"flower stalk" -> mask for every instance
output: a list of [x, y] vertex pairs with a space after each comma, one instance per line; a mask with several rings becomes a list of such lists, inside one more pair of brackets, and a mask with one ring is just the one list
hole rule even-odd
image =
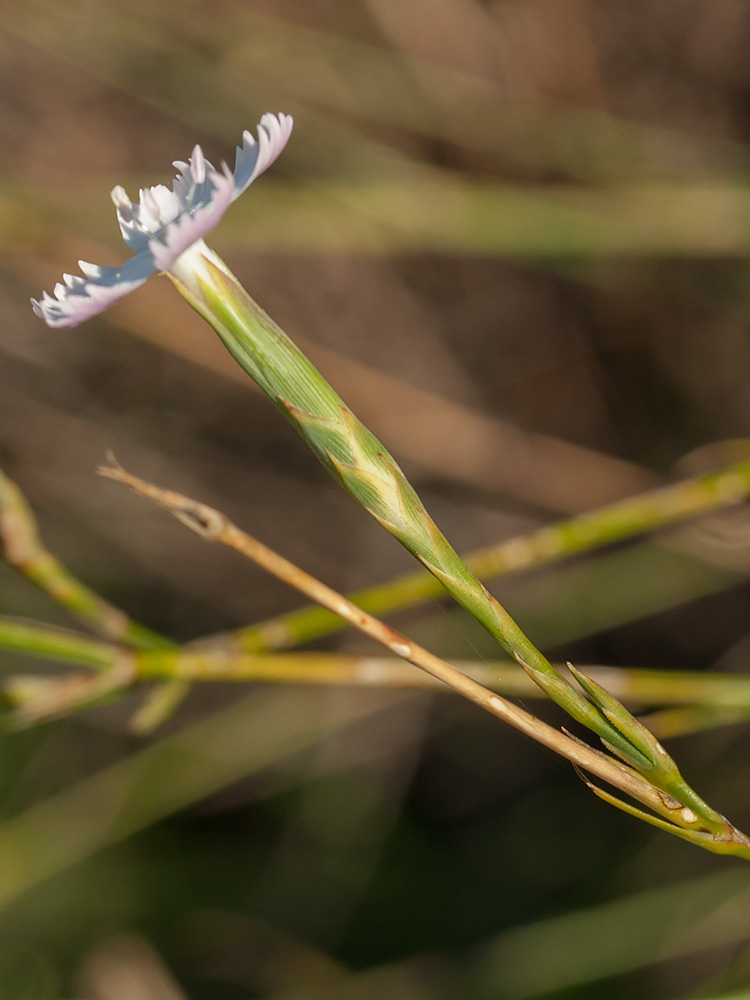
[[[750, 460], [741, 460], [712, 472], [673, 483], [540, 528], [464, 555], [463, 561], [473, 574], [482, 581], [550, 564], [658, 529], [684, 522], [692, 518], [742, 502], [750, 492]], [[249, 653], [296, 646], [325, 636], [345, 627], [345, 623], [327, 610], [314, 605], [308, 605], [205, 641]], [[445, 593], [442, 583], [430, 573], [418, 570], [347, 595], [360, 607], [376, 614], [416, 607]]]
[[[0, 649], [99, 672], [110, 671], [128, 652], [132, 662], [132, 682], [169, 681], [240, 683], [253, 681], [296, 684], [434, 688], [433, 681], [393, 657], [323, 652], [295, 652], [251, 653], [199, 645], [170, 648], [135, 649], [43, 623], [0, 616]], [[593, 665], [586, 668], [586, 676], [633, 706], [674, 706], [649, 715], [649, 727], [656, 714], [703, 712], [720, 716], [750, 717], [750, 677], [737, 674], [678, 671]], [[486, 661], [454, 660], [452, 664], [486, 688], [526, 698], [546, 696], [535, 683], [508, 660]], [[681, 725], [678, 733], [691, 730]], [[560, 664], [557, 669], [564, 671], [568, 668]]]
[[0, 555], [37, 587], [103, 637], [141, 648], [166, 647], [175, 646], [171, 641], [131, 619], [125, 612], [114, 606], [77, 579], [43, 543], [35, 517], [17, 485], [0, 470]]
[[[126, 472], [119, 465], [101, 467], [100, 474], [128, 486], [132, 491], [165, 509], [181, 523], [209, 542], [226, 545], [346, 620], [353, 627], [508, 724], [572, 762], [576, 767], [601, 779], [652, 811], [648, 813], [587, 782], [588, 786], [609, 803], [715, 853], [732, 854], [750, 860], [750, 839], [704, 802], [681, 778], [673, 761], [653, 736], [595, 682], [575, 673], [605, 715], [619, 725], [626, 725], [653, 756], [653, 774], [647, 774], [641, 769], [592, 748], [580, 740], [545, 723], [518, 706], [496, 694], [367, 612], [237, 527], [219, 511], [176, 492], [160, 488]], [[665, 783], [671, 781], [680, 793], [679, 799], [665, 791]]]
[[[322, 463], [355, 500], [403, 544], [463, 607], [467, 609], [518, 663], [530, 678], [574, 719], [594, 732], [619, 761], [586, 746], [585, 756], [606, 762], [588, 771], [627, 774], [637, 789], [628, 793], [670, 821], [673, 812], [690, 835], [719, 843], [738, 842], [742, 836], [692, 790], [656, 738], [595, 680], [571, 669], [577, 688], [552, 665], [452, 548], [385, 447], [357, 418], [299, 349], [250, 297], [224, 263], [207, 246], [202, 238], [217, 224], [227, 209], [277, 157], [290, 136], [292, 121], [287, 115], [263, 115], [257, 140], [246, 131], [232, 171], [224, 164], [216, 171], [196, 145], [189, 162], [176, 162], [179, 172], [170, 190], [161, 185], [142, 190], [137, 204], [118, 186], [112, 193], [123, 238], [135, 255], [119, 269], [80, 262], [82, 275], [66, 275], [53, 291], [32, 302], [35, 312], [51, 326], [70, 327], [98, 313], [145, 282], [155, 272], [166, 272], [186, 300], [213, 327], [231, 354], [290, 421]], [[337, 595], [345, 604], [323, 604], [354, 623], [372, 618]], [[399, 636], [389, 646], [398, 656], [415, 647]], [[441, 672], [431, 658], [424, 650], [419, 665], [437, 677]], [[496, 713], [510, 722], [516, 709], [493, 694], [491, 702], [509, 706]], [[454, 686], [469, 697], [470, 678], [454, 678]], [[182, 519], [196, 531], [201, 528], [184, 507]], [[353, 609], [351, 619], [341, 610], [345, 606]]]
[[374, 434], [363, 425], [296, 345], [254, 301], [224, 263], [213, 252], [196, 248], [187, 266], [169, 276], [188, 303], [213, 327], [228, 350], [297, 430], [324, 466], [355, 500], [405, 546], [463, 607], [470, 612], [520, 665], [532, 680], [574, 719], [598, 735], [605, 746], [661, 790], [698, 812], [708, 830], [719, 832], [725, 820], [697, 796], [659, 742], [622, 705], [579, 672], [576, 676], [580, 690], [561, 675], [465, 564], [436, 525], [392, 456]]

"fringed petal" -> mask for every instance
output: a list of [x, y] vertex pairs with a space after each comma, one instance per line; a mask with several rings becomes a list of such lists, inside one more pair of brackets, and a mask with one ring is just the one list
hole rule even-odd
[[169, 271], [178, 257], [215, 227], [231, 203], [234, 190], [234, 179], [228, 167], [224, 164], [221, 173], [213, 171], [210, 175], [212, 190], [210, 200], [196, 208], [191, 212], [184, 212], [148, 242], [148, 246], [157, 269], [163, 271]]
[[82, 261], [78, 263], [85, 276], [64, 275], [65, 284], [59, 283], [55, 286], [54, 297], [45, 292], [40, 300], [31, 299], [33, 311], [51, 327], [72, 327], [101, 312], [145, 282], [156, 271], [151, 253], [145, 251], [132, 258], [120, 268], [92, 264]]
[[292, 117], [281, 113], [277, 116], [267, 112], [261, 119], [258, 129], [258, 140], [248, 131], [243, 132], [243, 145], [237, 147], [234, 174], [235, 189], [232, 200], [236, 200], [250, 185], [255, 179], [271, 165], [283, 150], [290, 136], [293, 125]]
[[178, 172], [171, 189], [158, 185], [140, 190], [138, 202], [132, 202], [122, 186], [115, 187], [111, 195], [124, 241], [136, 255], [120, 269], [80, 263], [84, 276], [64, 274], [64, 282], [57, 285], [52, 296], [45, 292], [40, 300], [31, 300], [35, 313], [53, 327], [71, 327], [100, 312], [144, 282], [155, 270], [170, 271], [179, 257], [217, 225], [230, 204], [263, 172], [274, 162], [288, 141], [293, 124], [291, 116], [264, 114], [259, 125], [257, 141], [248, 131], [244, 132], [242, 146], [238, 147], [234, 172], [225, 165], [218, 171], [206, 160], [200, 146], [195, 146], [189, 162], [175, 161]]
[[160, 270], [167, 270], [178, 254], [170, 252], [173, 245], [183, 252], [191, 245], [190, 234], [195, 233], [194, 242], [216, 225], [224, 213], [228, 203], [237, 199], [261, 173], [273, 163], [285, 146], [291, 133], [293, 123], [292, 116], [264, 114], [258, 127], [258, 140], [248, 131], [243, 132], [243, 144], [237, 148], [232, 190], [226, 203], [226, 167], [219, 172], [205, 158], [200, 146], [196, 144], [189, 162], [174, 161], [179, 172], [170, 190], [162, 185], [141, 189], [138, 203], [131, 202], [121, 185], [113, 189], [112, 196], [123, 238], [128, 246], [137, 252], [152, 248]]

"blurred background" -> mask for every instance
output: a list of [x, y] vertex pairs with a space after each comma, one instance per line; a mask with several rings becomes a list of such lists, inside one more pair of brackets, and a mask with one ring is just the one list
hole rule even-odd
[[[108, 191], [170, 181], [171, 165], [200, 142], [211, 161], [233, 160], [235, 143], [267, 111], [292, 113], [296, 127], [283, 157], [231, 210], [210, 241], [267, 311], [301, 344], [355, 411], [386, 441], [457, 549], [469, 550], [721, 462], [722, 442], [747, 436], [750, 402], [748, 250], [750, 246], [750, 13], [743, 0], [696, 0], [668, 6], [653, 0], [211, 0], [5, 0], [0, 5], [0, 467], [20, 485], [39, 517], [47, 544], [82, 578], [144, 623], [183, 642], [297, 606], [295, 595], [227, 551], [216, 551], [93, 472], [109, 447], [129, 470], [209, 502], [330, 585], [351, 590], [409, 569], [410, 557], [344, 495], [163, 278], [73, 332], [47, 330], [27, 304], [80, 258], [117, 265], [125, 258]], [[453, 696], [407, 692], [200, 685], [165, 728], [144, 739], [128, 732], [133, 699], [0, 741], [0, 995], [11, 1000], [372, 1000], [750, 997], [750, 877], [742, 863], [715, 857], [637, 823], [594, 799], [566, 764]], [[578, 663], [742, 672], [748, 670], [750, 532], [738, 513], [501, 582], [492, 589], [549, 655]], [[731, 726], [669, 743], [692, 784], [741, 828], [749, 829], [747, 727]], [[494, 658], [493, 643], [447, 602], [391, 619], [443, 657]], [[1, 613], [72, 624], [6, 566], [0, 565]], [[342, 633], [317, 648], [370, 651], [365, 640]], [[29, 670], [29, 661], [0, 652], [3, 671]]]

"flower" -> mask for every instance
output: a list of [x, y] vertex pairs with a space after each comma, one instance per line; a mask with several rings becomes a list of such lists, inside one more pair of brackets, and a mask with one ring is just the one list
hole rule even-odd
[[78, 262], [84, 276], [64, 274], [64, 283], [56, 284], [53, 296], [44, 291], [41, 300], [31, 299], [34, 312], [51, 327], [71, 327], [99, 313], [144, 283], [154, 272], [179, 270], [178, 259], [197, 243], [203, 246], [203, 237], [216, 226], [229, 206], [274, 162], [288, 141], [293, 123], [291, 116], [264, 114], [258, 127], [258, 141], [248, 131], [244, 131], [242, 145], [237, 147], [234, 172], [223, 162], [219, 172], [206, 160], [200, 146], [196, 144], [189, 162], [174, 161], [179, 172], [170, 189], [163, 185], [141, 189], [138, 203], [132, 203], [122, 186], [115, 187], [111, 195], [124, 241], [136, 253], [121, 268]]

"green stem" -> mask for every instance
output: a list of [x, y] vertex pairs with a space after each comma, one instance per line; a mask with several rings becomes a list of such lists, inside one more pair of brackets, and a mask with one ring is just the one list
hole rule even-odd
[[[7, 561], [43, 592], [103, 637], [140, 649], [177, 647], [172, 640], [140, 624], [78, 580], [43, 544], [37, 522], [19, 487], [0, 471], [0, 550]], [[172, 681], [167, 686], [168, 690], [151, 692], [142, 708], [133, 719], [133, 728], [143, 732], [164, 720], [166, 711], [173, 711], [187, 692], [187, 685]]]
[[31, 510], [17, 485], [0, 471], [0, 549], [6, 560], [42, 591], [104, 637], [139, 648], [167, 647], [174, 645], [170, 640], [138, 623], [78, 580], [43, 544], [37, 523]]
[[[178, 651], [161, 650], [141, 651], [135, 654], [136, 674], [143, 679], [175, 677], [193, 681], [240, 681], [259, 680], [287, 683], [329, 684], [333, 683], [372, 686], [434, 686], [427, 675], [418, 674], [397, 660], [390, 658], [329, 653], [228, 654], [221, 651], [183, 649]], [[596, 681], [623, 700], [637, 705], [688, 704], [703, 707], [750, 710], [750, 678], [731, 674], [708, 674], [596, 666], [586, 668], [586, 676]], [[484, 686], [503, 693], [527, 697], [542, 696], [540, 689], [529, 677], [507, 662], [450, 661], [460, 670]]]
[[427, 513], [421, 501], [384, 445], [361, 423], [299, 349], [249, 296], [223, 262], [205, 246], [198, 245], [180, 259], [170, 276], [185, 299], [210, 323], [235, 359], [286, 416], [335, 479], [430, 571], [457, 601], [471, 613], [556, 703], [575, 719], [596, 733], [607, 747], [653, 781], [655, 785], [697, 811], [708, 830], [720, 834], [726, 821], [695, 794], [656, 739], [605, 691], [577, 673], [578, 689], [560, 675], [460, 558]]
[[[584, 771], [596, 776], [648, 807], [656, 816], [659, 826], [712, 851], [737, 854], [750, 860], [750, 839], [712, 809], [684, 782], [671, 758], [653, 736], [600, 685], [568, 664], [568, 669], [605, 717], [647, 750], [650, 760], [649, 773], [618, 761], [569, 734], [561, 732], [488, 689], [362, 609], [231, 522], [224, 514], [175, 491], [164, 489], [128, 473], [119, 465], [111, 464], [98, 470], [101, 475], [126, 485], [138, 495], [167, 510], [175, 518], [206, 541], [227, 546], [348, 621], [353, 627], [541, 744], [562, 755]], [[585, 781], [600, 795], [629, 812], [634, 808]], [[672, 787], [681, 794], [678, 799], [671, 793]], [[655, 817], [644, 813], [644, 817], [653, 822]]]
[[[275, 653], [264, 655], [185, 647], [181, 648], [130, 651], [136, 680], [178, 680], [204, 682], [259, 682], [411, 687], [437, 686], [430, 677], [393, 658], [332, 653]], [[598, 666], [586, 667], [586, 675], [622, 700], [637, 705], [673, 705], [741, 712], [750, 712], [750, 677], [740, 675]], [[97, 670], [110, 670], [124, 651], [121, 647], [52, 626], [0, 617], [0, 648]], [[505, 661], [453, 661], [457, 668], [484, 686], [503, 693], [527, 697], [542, 696], [539, 688], [529, 677]]]
[[681, 705], [656, 710], [641, 719], [660, 740], [667, 740], [708, 730], [746, 722], [750, 719], [750, 706], [744, 697], [737, 706], [710, 703], [704, 704]]
[[[463, 556], [466, 567], [481, 580], [488, 580], [556, 562], [714, 511], [741, 501], [750, 493], [750, 461], [740, 461], [711, 473], [675, 483], [536, 530]], [[346, 627], [341, 619], [320, 607], [309, 605], [227, 634], [202, 641], [214, 643], [221, 641], [247, 653], [292, 647], [315, 640]], [[386, 583], [357, 591], [347, 595], [355, 604], [376, 615], [418, 606], [443, 595], [446, 589], [437, 578], [423, 570], [402, 575]]]
[[467, 608], [509, 652], [542, 684], [546, 678], [548, 692], [574, 717], [626, 752], [635, 750], [589, 701], [558, 675], [515, 622], [468, 569], [428, 515], [425, 508], [387, 449], [356, 417], [307, 358], [249, 296], [223, 262], [210, 251], [203, 251], [203, 257], [190, 261], [190, 271], [172, 276], [177, 288], [196, 310], [212, 325], [231, 354], [291, 422], [322, 463], [347, 491], [424, 564], [461, 605]]
[[48, 658], [98, 670], [105, 670], [114, 666], [118, 652], [118, 647], [76, 633], [41, 624], [21, 622], [0, 617], [0, 648], [29, 655]]

